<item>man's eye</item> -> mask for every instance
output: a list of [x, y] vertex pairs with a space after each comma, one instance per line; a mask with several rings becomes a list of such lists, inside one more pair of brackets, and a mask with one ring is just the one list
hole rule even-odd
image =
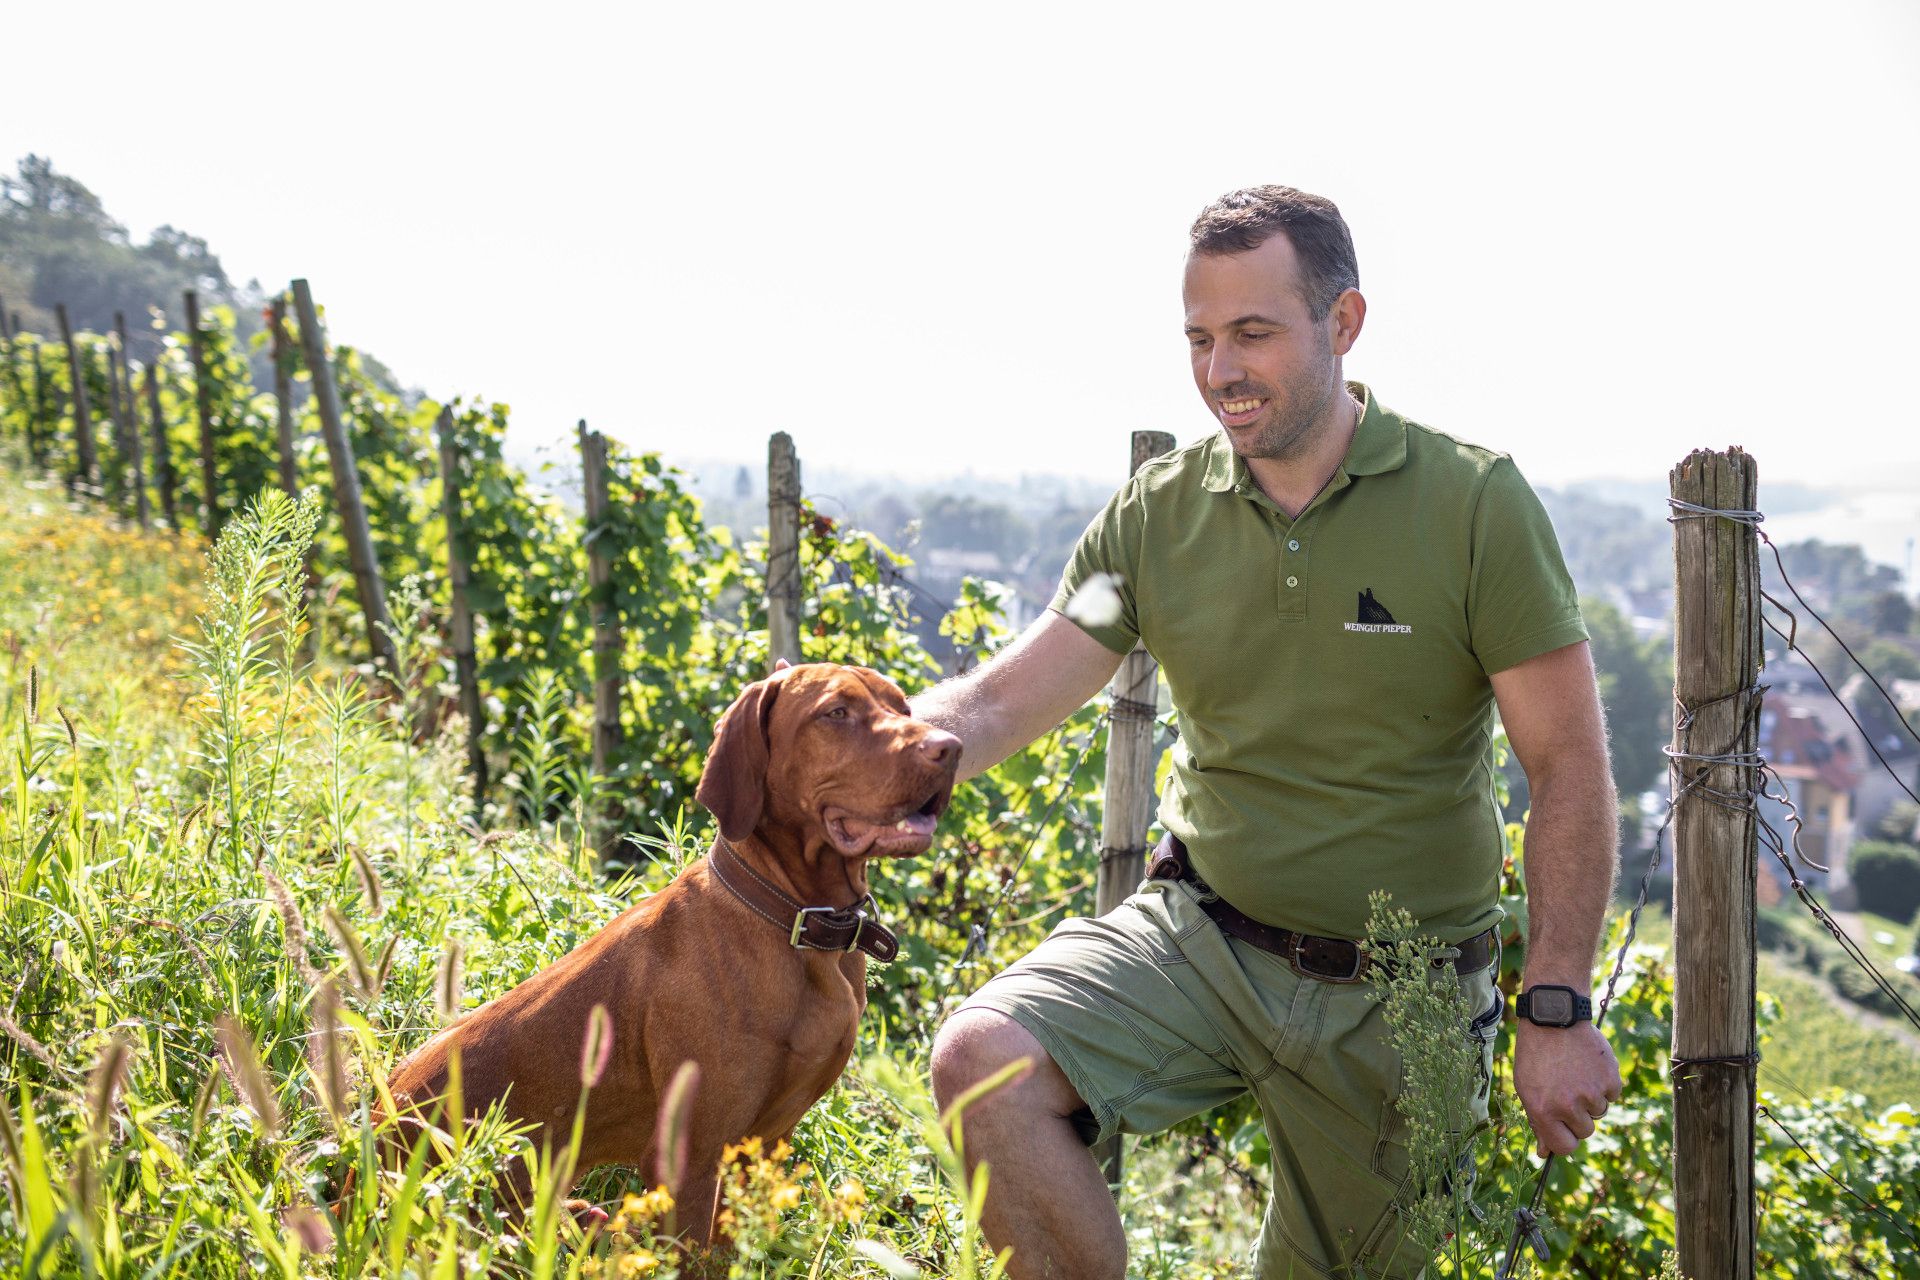
[[1202, 348], [1207, 345], [1208, 339], [1196, 336], [1189, 338], [1190, 347], [1197, 350]]
[[1263, 340], [1271, 336], [1268, 332], [1243, 332], [1241, 335], [1242, 339], [1248, 341], [1256, 341]]

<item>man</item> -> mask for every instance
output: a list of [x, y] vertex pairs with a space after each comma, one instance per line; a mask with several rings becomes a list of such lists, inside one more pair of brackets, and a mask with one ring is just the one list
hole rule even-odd
[[[1101, 690], [1137, 639], [1158, 659], [1182, 722], [1160, 821], [1185, 850], [1107, 917], [1064, 922], [1038, 949], [984, 986], [943, 1027], [934, 1046], [933, 1083], [943, 1103], [1007, 1063], [1029, 1057], [1034, 1067], [966, 1112], [966, 1155], [991, 1167], [984, 1227], [993, 1246], [1015, 1248], [1011, 1276], [1105, 1280], [1125, 1275], [1125, 1235], [1088, 1145], [1118, 1131], [1154, 1132], [1252, 1089], [1261, 1105], [1273, 1149], [1273, 1193], [1253, 1262], [1258, 1276], [1415, 1276], [1427, 1259], [1409, 1256], [1392, 1205], [1408, 1170], [1396, 1099], [1401, 1070], [1359, 970], [1371, 890], [1384, 889], [1449, 948], [1490, 1064], [1501, 829], [1492, 789], [1490, 743], [1495, 705], [1530, 782], [1528, 1012], [1517, 1033], [1515, 1079], [1541, 1151], [1571, 1152], [1621, 1088], [1611, 1049], [1582, 1011], [1615, 868], [1615, 815], [1602, 715], [1576, 596], [1542, 508], [1509, 459], [1401, 418], [1341, 371], [1366, 317], [1349, 231], [1330, 200], [1272, 185], [1224, 195], [1195, 221], [1183, 285], [1195, 385], [1223, 430], [1144, 466], [1082, 535], [1051, 608], [993, 663], [916, 699], [915, 712], [964, 740], [963, 777], [982, 771], [1049, 729]], [[1117, 619], [1072, 604], [1096, 574], [1118, 591]]]

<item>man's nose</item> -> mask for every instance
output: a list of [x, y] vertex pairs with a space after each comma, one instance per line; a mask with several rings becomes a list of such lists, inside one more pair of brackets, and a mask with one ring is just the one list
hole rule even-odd
[[929, 729], [917, 745], [918, 749], [929, 762], [940, 767], [956, 766], [961, 755], [962, 743], [958, 737], [943, 730]]
[[1227, 351], [1222, 345], [1216, 344], [1209, 356], [1207, 375], [1207, 384], [1210, 389], [1217, 391], [1223, 390], [1244, 379], [1244, 369]]

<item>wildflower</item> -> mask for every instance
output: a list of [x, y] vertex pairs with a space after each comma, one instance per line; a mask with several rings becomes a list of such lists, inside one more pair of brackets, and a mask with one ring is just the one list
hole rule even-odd
[[762, 1151], [762, 1140], [758, 1135], [745, 1138], [739, 1144], [728, 1144], [723, 1148], [722, 1163], [730, 1163], [738, 1159], [759, 1159]]
[[850, 1221], [857, 1221], [863, 1216], [868, 1198], [864, 1185], [855, 1179], [847, 1178], [834, 1187], [832, 1210], [834, 1216]]
[[663, 1217], [674, 1208], [674, 1200], [665, 1185], [657, 1187], [643, 1195], [626, 1194], [622, 1207], [622, 1213], [631, 1218], [647, 1220]]
[[637, 1250], [623, 1256], [619, 1263], [619, 1274], [624, 1277], [648, 1275], [657, 1270], [660, 1264], [660, 1257], [648, 1250]]

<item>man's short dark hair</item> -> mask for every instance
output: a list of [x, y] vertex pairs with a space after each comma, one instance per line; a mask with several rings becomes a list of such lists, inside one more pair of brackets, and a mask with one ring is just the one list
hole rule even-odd
[[1357, 260], [1349, 230], [1333, 201], [1286, 186], [1266, 185], [1226, 193], [1203, 210], [1191, 227], [1191, 253], [1210, 256], [1247, 252], [1260, 246], [1276, 233], [1284, 234], [1292, 245], [1300, 265], [1303, 299], [1316, 320], [1324, 319], [1343, 290], [1359, 286]]

